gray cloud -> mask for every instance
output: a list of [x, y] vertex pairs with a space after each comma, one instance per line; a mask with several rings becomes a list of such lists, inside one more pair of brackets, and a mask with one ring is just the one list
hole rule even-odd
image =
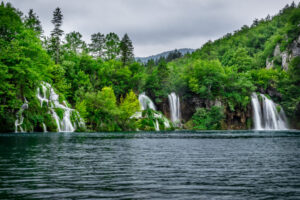
[[115, 32], [121, 36], [127, 32], [132, 39], [135, 49], [136, 56], [146, 56], [158, 53], [162, 51], [178, 48], [198, 48], [209, 39], [213, 40], [235, 30], [239, 29], [243, 24], [250, 25], [255, 18], [265, 18], [268, 14], [274, 15], [288, 3], [293, 0], [187, 0], [87, 0], [83, 1], [79, 0], [4, 0], [4, 2], [10, 2], [26, 14], [30, 8], [33, 8], [40, 18], [46, 35], [48, 35], [54, 26], [51, 24], [52, 12], [57, 6], [61, 8], [64, 16], [63, 27], [65, 33], [73, 31], [79, 31], [88, 43], [91, 34], [98, 32], [104, 33]]

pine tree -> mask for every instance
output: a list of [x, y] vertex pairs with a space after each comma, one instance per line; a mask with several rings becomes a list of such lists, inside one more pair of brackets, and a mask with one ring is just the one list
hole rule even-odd
[[114, 59], [118, 57], [120, 52], [120, 42], [119, 38], [117, 34], [110, 32], [112, 33], [107, 34], [105, 40], [105, 50], [106, 58], [109, 60]]
[[90, 44], [89, 45], [89, 49], [92, 54], [96, 57], [102, 57], [103, 55], [103, 53], [105, 45], [105, 38], [104, 34], [98, 33], [91, 35], [91, 39], [92, 43]]
[[62, 25], [62, 21], [63, 17], [61, 10], [58, 6], [53, 13], [53, 18], [51, 21], [54, 25], [55, 27], [51, 33], [51, 37], [52, 49], [54, 53], [55, 61], [56, 64], [59, 63], [60, 51], [60, 38], [63, 34], [63, 30], [60, 29], [61, 25]]
[[25, 18], [24, 23], [26, 27], [31, 29], [35, 31], [39, 34], [42, 34], [43, 32], [42, 28], [41, 23], [38, 16], [33, 11], [33, 9], [30, 9], [28, 13], [28, 16], [25, 16]]
[[133, 61], [134, 57], [133, 51], [134, 49], [131, 41], [129, 37], [126, 32], [126, 34], [123, 37], [120, 44], [121, 58], [121, 60], [124, 66], [129, 63]]

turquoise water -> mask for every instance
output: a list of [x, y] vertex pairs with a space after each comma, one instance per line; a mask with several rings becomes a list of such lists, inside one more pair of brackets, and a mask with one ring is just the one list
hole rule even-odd
[[175, 131], [176, 132], [143, 133], [46, 133], [6, 134], [0, 134], [0, 199], [98, 199], [102, 198], [111, 199], [300, 199], [300, 131], [294, 131], [209, 131], [205, 132]]

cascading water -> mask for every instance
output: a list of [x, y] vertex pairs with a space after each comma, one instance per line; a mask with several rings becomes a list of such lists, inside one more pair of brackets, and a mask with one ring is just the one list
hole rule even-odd
[[251, 101], [252, 105], [253, 115], [254, 129], [259, 130], [263, 130], [262, 126], [261, 122], [262, 124], [261, 115], [262, 117], [261, 112], [261, 107], [256, 93], [253, 93], [251, 96]]
[[286, 116], [285, 115], [283, 108], [279, 105], [275, 104], [272, 100], [268, 99], [265, 95], [261, 94], [259, 95], [261, 98], [261, 103], [259, 98], [254, 92], [251, 96], [252, 107], [253, 109], [253, 113], [254, 129], [259, 130], [284, 130], [288, 129]]
[[[43, 106], [43, 102], [46, 102], [49, 107], [50, 111], [51, 114], [55, 121], [57, 125], [59, 133], [60, 132], [74, 132], [76, 128], [76, 123], [71, 121], [71, 115], [74, 111], [75, 113], [76, 119], [79, 126], [84, 126], [84, 123], [80, 116], [78, 112], [68, 107], [67, 102], [63, 101], [62, 105], [59, 101], [59, 95], [55, 93], [55, 92], [51, 85], [48, 83], [43, 82], [41, 85], [42, 92], [39, 87], [37, 90], [37, 97], [40, 101], [41, 102], [41, 106]], [[55, 109], [59, 109], [63, 111], [63, 116], [61, 120]], [[48, 95], [47, 97], [47, 93], [48, 91]]]
[[181, 112], [180, 111], [180, 100], [178, 96], [173, 92], [172, 93], [168, 95], [169, 104], [170, 108], [171, 120], [175, 125], [179, 125], [180, 123]]
[[19, 111], [17, 112], [16, 117], [17, 119], [15, 121], [15, 132], [17, 133], [19, 129], [20, 131], [21, 132], [26, 132], [26, 130], [24, 131], [23, 127], [22, 129], [23, 120], [24, 122], [23, 111], [26, 109], [28, 109], [28, 103], [25, 97], [25, 101], [24, 103], [21, 107]]
[[[138, 98], [140, 103], [141, 109], [142, 111], [147, 109], [148, 108], [153, 110], [156, 111], [156, 108], [154, 104], [150, 98], [149, 98], [144, 92], [140, 94]], [[168, 119], [163, 115], [161, 113], [155, 112], [154, 114], [154, 118], [156, 118], [154, 125], [156, 131], [158, 131], [160, 130], [159, 126], [159, 122], [158, 119], [161, 119], [163, 121], [165, 128], [169, 128], [171, 127]], [[131, 118], [142, 118], [142, 112], [138, 112], [131, 116]]]
[[47, 129], [45, 123], [42, 123], [43, 128], [43, 132], [47, 132]]
[[156, 108], [154, 104], [150, 98], [149, 98], [144, 92], [140, 94], [138, 98], [141, 106], [141, 110], [147, 110], [145, 109], [149, 108], [153, 110], [156, 110]]

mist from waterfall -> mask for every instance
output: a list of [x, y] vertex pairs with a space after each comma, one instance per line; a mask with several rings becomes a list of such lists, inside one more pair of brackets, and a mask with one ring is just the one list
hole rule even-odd
[[259, 96], [255, 93], [251, 94], [251, 99], [253, 114], [254, 129], [257, 130], [284, 130], [288, 129], [287, 120], [286, 116], [283, 109], [280, 105], [275, 104], [272, 100], [268, 99], [265, 95], [261, 94]]
[[179, 125], [180, 123], [181, 114], [180, 107], [180, 101], [179, 96], [177, 96], [173, 91], [172, 93], [168, 95], [169, 104], [170, 110], [171, 121], [176, 125]]

